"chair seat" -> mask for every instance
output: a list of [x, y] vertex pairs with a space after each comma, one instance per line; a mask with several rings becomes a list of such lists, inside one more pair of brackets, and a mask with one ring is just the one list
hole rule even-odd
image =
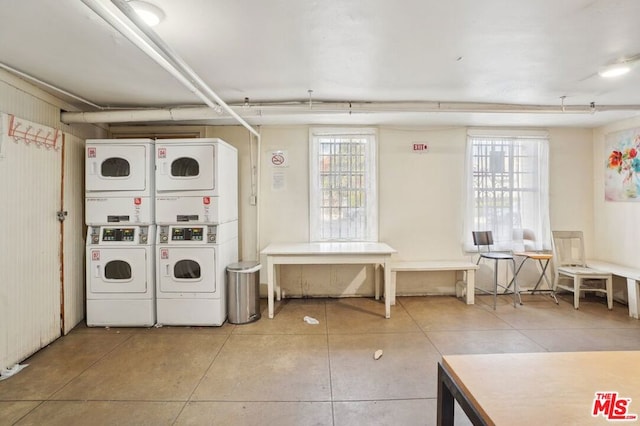
[[493, 252], [485, 252], [487, 253], [482, 253], [479, 255], [483, 258], [492, 259], [503, 260], [508, 260], [513, 259], [513, 255], [507, 253]]
[[582, 275], [594, 277], [601, 277], [605, 278], [611, 276], [611, 274], [605, 271], [602, 271], [586, 267], [574, 266], [562, 266], [557, 268], [558, 272], [573, 275]]

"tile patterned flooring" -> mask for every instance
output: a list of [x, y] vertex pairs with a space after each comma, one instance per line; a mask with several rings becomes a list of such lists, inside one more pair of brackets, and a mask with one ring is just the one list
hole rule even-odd
[[[559, 306], [545, 295], [523, 296], [525, 304], [514, 309], [508, 296], [501, 298], [494, 312], [490, 296], [476, 296], [476, 305], [467, 305], [454, 297], [399, 297], [390, 319], [384, 320], [384, 304], [369, 298], [318, 299], [290, 299], [276, 304], [276, 317], [242, 325], [226, 324], [222, 327], [91, 328], [82, 325], [23, 362], [30, 366], [10, 379], [0, 382], [0, 425], [340, 425], [431, 425], [436, 423], [436, 365], [443, 354], [607, 350], [640, 350], [640, 321], [630, 318], [625, 305], [616, 304], [612, 312], [598, 299], [585, 299], [577, 311], [572, 308], [570, 295], [561, 298]], [[319, 325], [307, 325], [302, 319], [306, 314], [319, 320]], [[470, 424], [458, 408], [457, 424]], [[374, 361], [373, 353], [382, 348], [383, 357]]]

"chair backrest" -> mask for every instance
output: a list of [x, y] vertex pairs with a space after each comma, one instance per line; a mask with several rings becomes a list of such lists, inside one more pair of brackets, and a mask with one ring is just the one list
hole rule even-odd
[[530, 229], [526, 228], [514, 228], [512, 233], [513, 237], [514, 246], [516, 247], [521, 246], [516, 250], [533, 251], [537, 249], [536, 241], [536, 237], [534, 231]]
[[479, 252], [481, 251], [481, 247], [486, 247], [487, 251], [491, 251], [491, 246], [493, 243], [492, 231], [472, 231], [473, 241]]
[[582, 231], [552, 231], [554, 261], [557, 266], [581, 266], [585, 268], [586, 264], [583, 235]]

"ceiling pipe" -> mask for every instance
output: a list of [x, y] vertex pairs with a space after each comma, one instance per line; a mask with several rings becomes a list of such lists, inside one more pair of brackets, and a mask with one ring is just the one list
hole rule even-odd
[[104, 4], [97, 0], [82, 0], [83, 3], [114, 28], [173, 76], [214, 111], [219, 111], [221, 107], [259, 139], [260, 134], [242, 118], [238, 115], [207, 86], [161, 39], [138, 18], [135, 12], [126, 2], [119, 0], [111, 0], [134, 24], [135, 30], [111, 11]]
[[151, 46], [156, 53], [158, 48], [178, 71], [182, 75], [186, 77], [211, 99], [215, 101], [217, 107], [213, 107], [217, 112], [219, 106], [230, 115], [240, 124], [258, 138], [260, 138], [260, 133], [256, 130], [238, 114], [227, 105], [200, 77], [184, 60], [149, 27], [132, 7], [124, 0], [110, 0], [129, 20], [153, 42]]
[[[261, 116], [291, 114], [304, 114], [389, 113], [518, 113], [551, 114], [590, 114], [609, 111], [640, 111], [640, 105], [533, 105], [493, 103], [443, 102], [327, 102], [317, 101], [310, 107], [308, 102], [295, 101], [293, 102], [247, 103], [228, 106], [231, 108], [240, 111], [245, 115]], [[206, 107], [177, 107], [173, 108], [117, 110], [90, 112], [62, 112], [61, 121], [68, 124], [77, 123], [125, 123], [136, 122], [214, 120], [227, 118]]]
[[0, 63], [0, 67], [20, 77], [38, 85], [40, 85], [56, 92], [65, 96], [79, 101], [83, 103], [98, 109], [104, 109], [104, 107], [95, 104], [83, 98], [58, 87], [52, 85], [42, 80], [25, 73], [4, 63]]

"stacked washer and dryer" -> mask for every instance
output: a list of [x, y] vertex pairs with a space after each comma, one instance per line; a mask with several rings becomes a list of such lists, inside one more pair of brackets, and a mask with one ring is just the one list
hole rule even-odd
[[148, 326], [156, 324], [218, 326], [223, 324], [227, 316], [225, 275], [227, 265], [238, 261], [238, 223], [237, 150], [221, 139], [178, 139], [155, 141], [149, 139], [87, 140], [85, 171], [85, 220], [88, 227], [86, 248], [87, 326]]
[[221, 139], [181, 139], [157, 141], [155, 146], [156, 156], [155, 204], [157, 229], [156, 247], [157, 265], [156, 277], [157, 323], [167, 325], [222, 325], [227, 317], [225, 276], [227, 265], [238, 261], [238, 221], [237, 150]]
[[86, 144], [85, 173], [85, 221], [88, 227], [86, 246], [86, 278], [87, 326], [150, 326], [156, 323], [155, 305], [154, 218], [154, 141], [149, 139], [124, 139], [120, 140], [88, 140]]

